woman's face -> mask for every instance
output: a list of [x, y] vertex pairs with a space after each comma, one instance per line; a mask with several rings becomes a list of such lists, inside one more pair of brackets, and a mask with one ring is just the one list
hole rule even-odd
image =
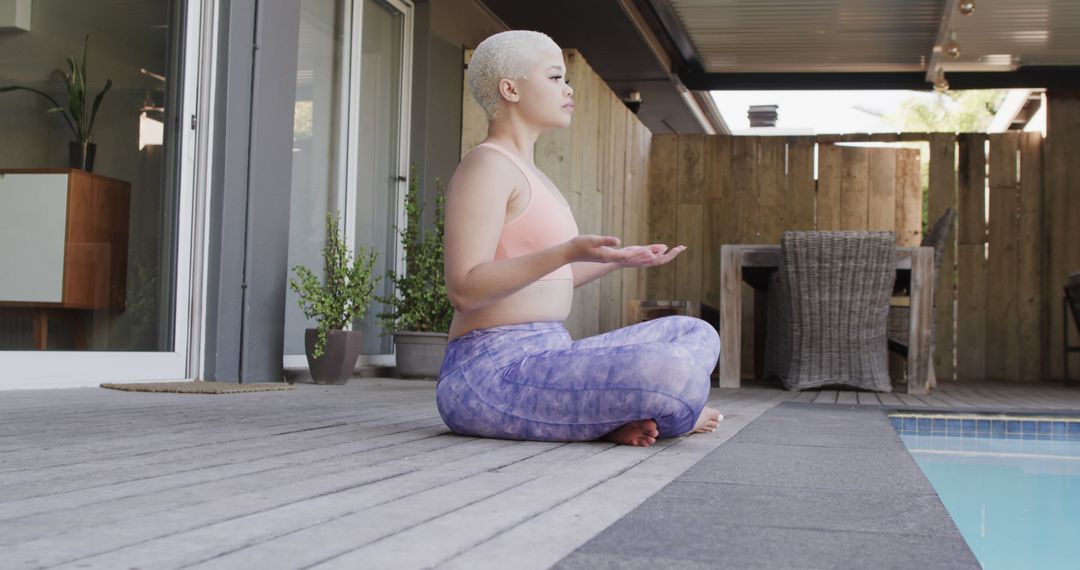
[[573, 90], [566, 81], [565, 75], [566, 69], [561, 50], [550, 49], [542, 52], [524, 81], [515, 82], [519, 90], [519, 112], [533, 123], [545, 128], [560, 128], [569, 126], [574, 109], [572, 97]]

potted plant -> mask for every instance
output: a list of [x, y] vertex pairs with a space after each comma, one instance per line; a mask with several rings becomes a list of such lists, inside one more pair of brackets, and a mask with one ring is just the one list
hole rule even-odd
[[437, 378], [445, 352], [453, 310], [447, 294], [444, 277], [444, 198], [440, 179], [436, 179], [437, 195], [433, 229], [423, 234], [420, 230], [423, 205], [420, 200], [415, 165], [410, 168], [409, 183], [405, 201], [406, 225], [405, 229], [397, 228], [405, 254], [405, 272], [400, 276], [392, 270], [387, 272], [387, 279], [392, 285], [392, 294], [377, 299], [389, 307], [388, 312], [378, 314], [384, 330], [393, 332], [398, 376], [410, 378]]
[[317, 327], [305, 330], [305, 345], [307, 358], [313, 381], [318, 384], [345, 384], [352, 373], [361, 350], [362, 331], [345, 330], [354, 320], [362, 318], [374, 296], [374, 289], [379, 277], [371, 278], [377, 254], [360, 247], [354, 259], [340, 230], [339, 216], [327, 214], [327, 239], [323, 249], [324, 279], [321, 283], [314, 273], [304, 266], [293, 267], [296, 277], [289, 282], [290, 287], [298, 296], [298, 304], [307, 318], [317, 319]]
[[81, 59], [78, 64], [72, 55], [67, 58], [69, 71], [62, 73], [68, 97], [67, 105], [63, 106], [49, 94], [33, 88], [18, 85], [0, 87], [0, 93], [20, 90], [32, 92], [48, 100], [53, 106], [47, 112], [61, 114], [76, 140], [69, 143], [70, 167], [92, 172], [96, 149], [96, 145], [90, 142], [96, 117], [105, 95], [112, 88], [112, 80], [108, 79], [104, 87], [94, 99], [92, 106], [87, 107], [86, 64], [86, 55], [90, 36], [87, 34]]

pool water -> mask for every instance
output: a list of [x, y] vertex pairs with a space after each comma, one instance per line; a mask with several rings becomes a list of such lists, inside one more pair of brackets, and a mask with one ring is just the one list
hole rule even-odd
[[[1000, 434], [992, 428], [980, 433], [978, 429], [949, 431], [947, 422], [943, 431], [918, 429], [918, 419], [905, 425], [906, 418], [893, 416], [893, 421], [903, 441], [933, 486], [978, 560], [985, 569], [1025, 569], [1080, 568], [1080, 434], [1070, 434], [1073, 421], [1035, 420], [1016, 421], [1019, 427], [1014, 433], [1009, 431], [1009, 420], [1005, 420]], [[1034, 424], [1031, 430], [1024, 430], [1026, 423]], [[980, 420], [972, 418], [974, 426]]]

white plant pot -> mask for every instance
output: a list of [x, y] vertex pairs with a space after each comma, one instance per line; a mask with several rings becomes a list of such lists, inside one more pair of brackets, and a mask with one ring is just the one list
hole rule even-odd
[[404, 378], [418, 378], [437, 379], [444, 358], [448, 340], [448, 333], [440, 333], [402, 331], [393, 334], [395, 344], [396, 364], [396, 370], [398, 375]]

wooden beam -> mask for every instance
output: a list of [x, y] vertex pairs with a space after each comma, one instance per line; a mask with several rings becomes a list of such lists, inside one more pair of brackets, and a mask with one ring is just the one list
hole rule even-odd
[[957, 4], [958, 0], [946, 0], [943, 9], [939, 22], [935, 42], [931, 47], [931, 53], [929, 62], [926, 70], [925, 81], [929, 83], [933, 84], [936, 78], [936, 72], [939, 66], [942, 66], [942, 55], [944, 50], [944, 46], [949, 40], [949, 36], [951, 29], [951, 19], [957, 10]]

